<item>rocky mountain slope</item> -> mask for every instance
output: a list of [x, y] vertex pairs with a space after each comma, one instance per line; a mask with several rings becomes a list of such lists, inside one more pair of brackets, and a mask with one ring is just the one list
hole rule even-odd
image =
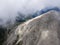
[[60, 45], [60, 13], [57, 11], [52, 11], [54, 10], [50, 11], [41, 15], [29, 20], [28, 21], [21, 24], [15, 29], [12, 29], [14, 30], [10, 32], [8, 36], [6, 41], [5, 41], [3, 45]]
[[59, 11], [60, 11], [60, 8], [59, 8], [55, 6], [51, 7], [53, 6], [48, 6], [42, 9], [40, 9], [33, 13], [26, 15], [19, 12], [18, 11], [18, 16], [16, 17], [16, 21], [19, 22], [23, 22], [29, 19], [35, 18], [36, 17], [47, 12], [52, 10]]

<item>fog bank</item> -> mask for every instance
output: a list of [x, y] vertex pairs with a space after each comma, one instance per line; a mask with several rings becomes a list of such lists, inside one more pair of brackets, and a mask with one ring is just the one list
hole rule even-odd
[[[18, 12], [22, 13], [25, 17], [26, 16], [30, 14], [32, 14], [37, 11], [42, 9], [48, 6], [53, 6], [54, 7], [55, 6], [60, 8], [60, 0], [0, 0], [0, 25], [5, 24], [6, 24], [7, 20], [11, 20], [11, 21], [13, 24], [17, 15], [18, 17]], [[23, 18], [23, 17], [22, 16], [22, 18]]]

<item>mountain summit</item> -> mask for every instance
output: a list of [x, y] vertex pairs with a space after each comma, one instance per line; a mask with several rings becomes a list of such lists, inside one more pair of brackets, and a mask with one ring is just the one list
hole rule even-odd
[[6, 44], [7, 45], [60, 45], [60, 13], [56, 11], [52, 11], [54, 10], [50, 11], [41, 15], [29, 20], [28, 21], [21, 24], [12, 32], [10, 34], [7, 39], [7, 41], [5, 41], [4, 45]]

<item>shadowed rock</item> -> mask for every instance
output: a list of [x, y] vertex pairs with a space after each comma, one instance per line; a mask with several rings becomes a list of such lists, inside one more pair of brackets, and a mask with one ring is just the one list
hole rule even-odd
[[23, 23], [17, 27], [15, 31], [11, 33], [7, 40], [5, 44], [8, 45], [60, 45], [60, 13], [56, 11], [52, 11], [54, 10], [50, 11], [46, 13], [36, 17], [37, 18], [34, 18], [28, 21]]

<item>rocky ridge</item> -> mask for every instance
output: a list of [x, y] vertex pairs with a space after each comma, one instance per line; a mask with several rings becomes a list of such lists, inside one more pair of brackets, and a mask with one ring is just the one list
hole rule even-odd
[[60, 13], [57, 11], [52, 11], [54, 10], [50, 11], [46, 13], [41, 15], [29, 20], [28, 21], [21, 24], [15, 29], [14, 30], [12, 33], [11, 32], [7, 39], [7, 41], [5, 41], [4, 45], [60, 45], [59, 41], [60, 43]]

